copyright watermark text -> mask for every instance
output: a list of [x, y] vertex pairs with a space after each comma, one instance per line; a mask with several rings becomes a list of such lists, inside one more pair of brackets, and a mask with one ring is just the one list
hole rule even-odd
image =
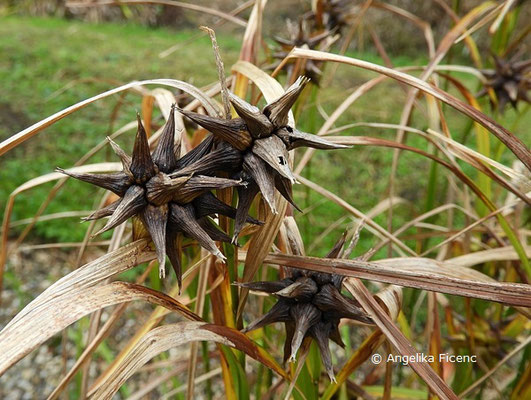
[[474, 363], [478, 360], [476, 355], [455, 355], [448, 353], [442, 353], [437, 356], [418, 353], [411, 355], [401, 355], [389, 354], [385, 357], [377, 353], [376, 353], [371, 356], [371, 362], [374, 364], [379, 364], [382, 362], [387, 362], [398, 363], [403, 365], [407, 365], [413, 362], [425, 362], [432, 363], [436, 361], [440, 362], [455, 363]]

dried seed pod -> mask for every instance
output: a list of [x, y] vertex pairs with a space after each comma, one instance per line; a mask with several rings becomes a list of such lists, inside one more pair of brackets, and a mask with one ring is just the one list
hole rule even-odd
[[[241, 158], [224, 148], [213, 152], [225, 152], [226, 170], [238, 174], [244, 173], [247, 187], [238, 189], [239, 197], [233, 241], [235, 241], [243, 225], [252, 201], [259, 190], [273, 213], [277, 213], [274, 198], [275, 188], [297, 209], [292, 197], [292, 184], [297, 181], [289, 165], [288, 150], [298, 147], [306, 146], [324, 149], [337, 149], [347, 147], [334, 144], [314, 135], [297, 131], [288, 125], [290, 110], [309, 80], [301, 76], [282, 96], [266, 105], [262, 111], [233, 94], [228, 95], [240, 118], [227, 120], [180, 110], [184, 115], [211, 132], [217, 138], [229, 144], [233, 150], [239, 150]], [[198, 159], [196, 168], [200, 170], [201, 160]]]
[[[531, 60], [519, 61], [516, 60], [519, 54], [516, 54], [512, 59], [508, 60], [503, 59], [494, 55], [495, 69], [482, 70], [480, 71], [485, 78], [484, 88], [478, 93], [478, 97], [488, 94], [490, 90], [494, 92], [496, 99], [499, 112], [503, 112], [509, 102], [516, 110], [519, 100], [531, 104], [531, 100], [527, 93], [531, 88]], [[490, 98], [491, 107], [495, 108], [495, 102]]]
[[[276, 68], [287, 56], [293, 48], [298, 47], [327, 51], [336, 40], [332, 35], [336, 30], [327, 30], [323, 32], [315, 34], [310, 32], [307, 21], [301, 18], [296, 24], [289, 20], [287, 26], [289, 38], [282, 38], [275, 35], [274, 40], [281, 46], [273, 53], [273, 57], [277, 60], [270, 68]], [[304, 64], [304, 75], [311, 79], [314, 84], [318, 85], [322, 74], [322, 67], [323, 63], [318, 61], [307, 59]], [[292, 61], [287, 63], [285, 69], [290, 77], [295, 63]]]
[[[372, 324], [372, 319], [361, 309], [356, 301], [343, 295], [340, 290], [343, 278], [338, 275], [302, 270], [289, 269], [289, 277], [279, 281], [243, 283], [237, 285], [254, 290], [276, 295], [278, 300], [271, 310], [256, 321], [250, 323], [243, 331], [247, 332], [275, 322], [284, 322], [286, 330], [286, 342], [284, 348], [284, 362], [288, 359], [294, 362], [297, 352], [305, 337], [309, 336], [315, 339], [320, 349], [322, 361], [331, 380], [335, 381], [328, 342], [329, 338], [341, 346], [345, 346], [339, 333], [339, 324], [341, 317], [359, 321], [363, 323]], [[345, 243], [346, 236], [344, 234], [330, 252], [329, 257], [338, 257]]]
[[[122, 161], [123, 172], [108, 174], [82, 174], [56, 169], [59, 171], [73, 177], [112, 191], [122, 198], [108, 206], [89, 215], [86, 220], [96, 219], [110, 216], [106, 224], [97, 234], [113, 228], [133, 216], [139, 216], [146, 227], [154, 243], [159, 263], [159, 274], [162, 278], [165, 274], [165, 256], [168, 255], [180, 283], [181, 278], [180, 251], [178, 243], [178, 233], [182, 232], [198, 241], [200, 245], [221, 259], [225, 258], [216, 246], [214, 240], [229, 241], [229, 237], [214, 226], [211, 220], [195, 215], [195, 207], [200, 208], [204, 207], [204, 198], [193, 205], [195, 199], [210, 192], [211, 190], [242, 185], [242, 181], [215, 177], [207, 175], [241, 162], [241, 153], [229, 145], [220, 146], [212, 152], [213, 140], [210, 136], [195, 149], [179, 160], [175, 152], [175, 133], [174, 106], [155, 149], [151, 154], [146, 133], [138, 116], [138, 126], [133, 153], [130, 158], [116, 143], [109, 139], [110, 144]], [[236, 211], [230, 207], [210, 201], [208, 213], [215, 214], [219, 212], [225, 215], [236, 216]]]
[[340, 33], [343, 28], [351, 23], [356, 14], [352, 1], [348, 0], [323, 0], [319, 2], [319, 8], [314, 12], [309, 13], [306, 17], [307, 20], [314, 20], [317, 29], [325, 29], [328, 31], [336, 31]]

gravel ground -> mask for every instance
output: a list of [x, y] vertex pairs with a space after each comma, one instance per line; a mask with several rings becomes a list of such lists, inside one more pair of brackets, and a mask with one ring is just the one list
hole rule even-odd
[[[56, 281], [70, 272], [77, 256], [76, 250], [68, 252], [58, 249], [48, 249], [44, 250], [23, 250], [9, 256], [9, 261], [6, 270], [9, 276], [5, 279], [0, 310], [0, 330], [26, 305]], [[62, 336], [60, 332], [22, 359], [8, 370], [0, 379], [0, 400], [29, 400], [46, 398], [58, 384], [65, 373], [74, 363], [79, 354], [73, 339], [67, 341], [67, 362], [64, 366], [62, 350]], [[118, 322], [106, 341], [108, 348], [113, 349], [113, 357], [144, 322], [153, 309], [152, 305], [142, 302], [134, 302], [128, 306], [128, 311]], [[140, 372], [127, 382], [128, 393], [132, 394], [146, 384], [173, 368], [175, 364], [169, 362], [166, 368], [150, 369]], [[91, 365], [90, 371], [91, 383], [103, 370], [107, 364], [100, 355]], [[171, 349], [167, 354], [168, 358], [174, 359], [187, 360], [189, 347]], [[158, 399], [162, 393], [171, 388], [162, 387], [161, 391], [155, 390], [143, 399]], [[101, 323], [106, 321], [113, 309], [108, 307], [102, 314]], [[69, 329], [69, 333], [79, 334], [79, 327], [75, 324]], [[178, 322], [181, 318], [170, 315], [166, 322]], [[186, 373], [180, 373], [179, 382], [186, 382]], [[83, 332], [82, 346], [86, 341], [86, 332]], [[118, 393], [114, 398], [121, 399], [122, 395]], [[76, 383], [71, 383], [69, 389], [75, 387]], [[199, 367], [198, 375], [202, 373]], [[69, 398], [73, 398], [71, 391]]]
[[[59, 278], [69, 272], [69, 255], [58, 250], [41, 250], [37, 251], [20, 251], [10, 256], [6, 270], [17, 278], [6, 278], [2, 295], [2, 305], [0, 309], [0, 328], [4, 327], [22, 308]], [[49, 394], [61, 378], [62, 365], [61, 346], [54, 345], [59, 341], [52, 339], [44, 344], [21, 360], [6, 372], [0, 379], [0, 399], [9, 400], [42, 399], [44, 393]]]

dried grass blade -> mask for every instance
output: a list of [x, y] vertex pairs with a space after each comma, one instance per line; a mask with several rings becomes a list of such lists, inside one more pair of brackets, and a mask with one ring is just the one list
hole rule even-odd
[[[409, 356], [413, 359], [418, 352], [395, 325], [391, 319], [379, 305], [359, 279], [348, 278], [344, 283], [345, 286], [361, 304], [365, 311], [369, 313], [378, 327], [380, 328], [387, 338], [399, 352], [403, 355]], [[453, 399], [458, 400], [458, 398], [450, 388], [433, 370], [427, 363], [413, 361], [408, 365], [414, 370], [436, 395], [443, 399]]]
[[200, 101], [209, 115], [215, 116], [219, 116], [219, 109], [208, 96], [204, 94], [201, 90], [190, 84], [185, 82], [171, 79], [153, 79], [155, 80], [135, 81], [107, 91], [75, 104], [60, 111], [42, 120], [12, 136], [0, 143], [0, 156], [27, 140], [38, 133], [42, 130], [76, 111], [96, 101], [124, 91], [130, 89], [145, 85], [162, 85], [176, 88], [188, 93]]
[[127, 356], [124, 361], [119, 367], [100, 387], [93, 397], [97, 399], [111, 399], [113, 394], [117, 392], [121, 385], [143, 365], [157, 355], [169, 349], [189, 342], [210, 341], [238, 349], [272, 369], [286, 379], [289, 378], [283, 369], [262, 349], [256, 345], [244, 335], [238, 331], [227, 327], [198, 322], [185, 322], [177, 324], [167, 325], [155, 329], [146, 334]]
[[122, 282], [115, 282], [101, 286], [89, 287], [70, 293], [51, 298], [26, 312], [24, 316], [9, 324], [0, 334], [0, 350], [3, 356], [0, 362], [0, 375], [4, 373], [8, 368], [50, 337], [84, 316], [105, 307], [115, 304], [137, 300], [143, 300], [169, 308], [191, 319], [196, 319], [194, 314], [174, 299], [160, 292], [139, 285]]
[[[531, 285], [515, 283], [498, 282], [476, 270], [455, 266], [451, 260], [441, 262], [430, 259], [417, 257], [395, 258], [370, 262], [355, 260], [324, 259], [314, 257], [278, 254], [270, 254], [264, 259], [266, 263], [341, 275], [392, 284], [401, 286], [493, 301], [509, 305], [525, 307], [531, 307]], [[527, 251], [531, 256], [531, 248], [527, 247]]]
[[466, 115], [482, 125], [492, 133], [510, 149], [524, 164], [531, 171], [531, 152], [524, 143], [509, 131], [489, 117], [470, 106], [444, 91], [413, 76], [375, 64], [349, 57], [341, 56], [329, 53], [299, 48], [294, 48], [286, 59], [297, 58], [306, 58], [323, 61], [340, 62], [376, 72], [390, 77], [398, 81], [405, 83], [433, 96], [447, 104], [458, 111]]

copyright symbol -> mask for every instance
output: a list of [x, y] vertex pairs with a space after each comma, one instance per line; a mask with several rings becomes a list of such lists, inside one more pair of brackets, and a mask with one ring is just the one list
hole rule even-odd
[[372, 355], [371, 358], [372, 363], [376, 365], [380, 364], [382, 361], [382, 356], [379, 354], [376, 353]]

